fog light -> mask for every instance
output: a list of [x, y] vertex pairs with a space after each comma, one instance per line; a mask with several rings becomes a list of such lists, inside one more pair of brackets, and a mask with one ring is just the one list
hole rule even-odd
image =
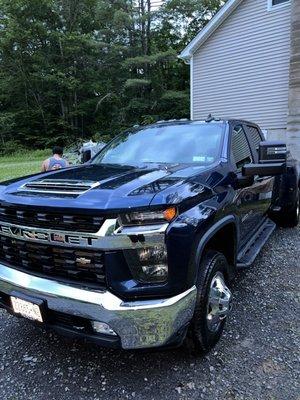
[[117, 335], [115, 331], [107, 324], [103, 322], [95, 321], [93, 321], [91, 322], [93, 330], [97, 333], [109, 335]]

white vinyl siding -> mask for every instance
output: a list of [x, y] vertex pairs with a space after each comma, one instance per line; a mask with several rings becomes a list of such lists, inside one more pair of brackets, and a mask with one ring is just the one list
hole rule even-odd
[[290, 48], [290, 5], [273, 11], [268, 11], [268, 0], [244, 0], [223, 23], [193, 55], [192, 68], [192, 114], [194, 119], [204, 119], [210, 113], [214, 116], [225, 118], [236, 118], [249, 120], [258, 123], [264, 129], [285, 129], [287, 124]]

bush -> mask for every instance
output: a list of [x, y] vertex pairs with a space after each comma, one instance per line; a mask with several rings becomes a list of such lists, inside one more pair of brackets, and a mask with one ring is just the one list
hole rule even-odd
[[13, 155], [19, 152], [23, 152], [24, 150], [23, 146], [22, 146], [17, 142], [13, 140], [7, 140], [9, 141], [5, 141], [2, 146], [0, 152], [1, 155]]

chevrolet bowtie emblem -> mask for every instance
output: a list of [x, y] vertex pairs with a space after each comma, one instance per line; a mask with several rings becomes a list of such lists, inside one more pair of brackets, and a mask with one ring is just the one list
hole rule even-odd
[[87, 265], [91, 264], [91, 259], [86, 258], [82, 257], [78, 258], [76, 258], [76, 262], [82, 265]]
[[56, 233], [54, 234], [53, 235], [53, 241], [58, 242], [62, 242], [63, 244], [65, 240], [64, 236]]

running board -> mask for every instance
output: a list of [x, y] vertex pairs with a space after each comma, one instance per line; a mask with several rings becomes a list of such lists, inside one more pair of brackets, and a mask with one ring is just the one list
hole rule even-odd
[[268, 218], [259, 228], [255, 234], [240, 251], [238, 254], [237, 264], [237, 268], [241, 269], [245, 268], [249, 268], [275, 229], [277, 225]]

